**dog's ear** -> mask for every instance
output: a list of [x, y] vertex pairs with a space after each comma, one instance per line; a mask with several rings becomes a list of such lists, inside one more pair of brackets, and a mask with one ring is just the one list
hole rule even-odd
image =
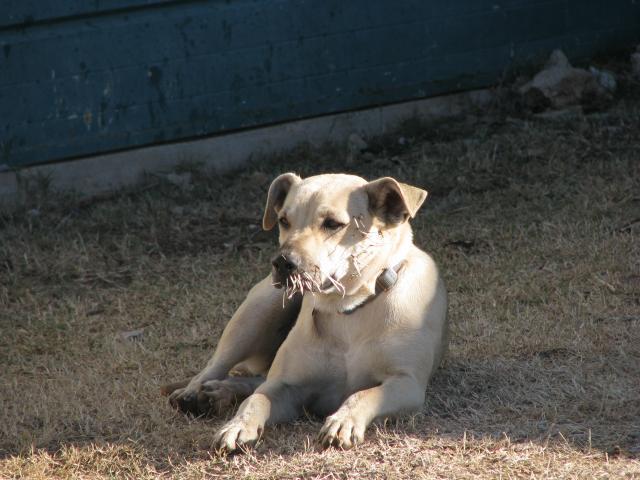
[[271, 230], [275, 225], [277, 221], [277, 213], [281, 208], [292, 185], [300, 181], [300, 177], [292, 173], [286, 173], [277, 177], [272, 183], [269, 189], [266, 205], [263, 218], [263, 230]]
[[390, 177], [384, 177], [371, 182], [364, 187], [368, 196], [370, 209], [373, 214], [388, 224], [396, 224], [405, 222], [409, 218], [413, 218], [424, 201], [427, 196], [427, 192], [419, 188], [398, 182], [394, 179]]

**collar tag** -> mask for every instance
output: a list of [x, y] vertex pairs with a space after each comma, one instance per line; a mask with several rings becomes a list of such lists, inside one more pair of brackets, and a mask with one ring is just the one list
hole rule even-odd
[[389, 291], [396, 283], [398, 279], [398, 273], [405, 263], [405, 261], [403, 261], [391, 268], [386, 268], [377, 278], [375, 284], [375, 293], [366, 298], [363, 302], [348, 309], [339, 312], [339, 313], [349, 315], [361, 307], [372, 301], [383, 292]]
[[376, 293], [390, 290], [396, 283], [398, 278], [398, 274], [394, 268], [387, 268], [376, 278]]

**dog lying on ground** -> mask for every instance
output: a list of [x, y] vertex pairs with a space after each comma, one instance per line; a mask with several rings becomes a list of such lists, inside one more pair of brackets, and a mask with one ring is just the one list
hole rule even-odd
[[[428, 193], [388, 177], [369, 182], [357, 176], [338, 174], [319, 175], [303, 179], [289, 172], [276, 178], [270, 186], [262, 225], [267, 231], [279, 224], [279, 251], [272, 261], [272, 274], [254, 286], [227, 325], [212, 358], [204, 369], [187, 383], [169, 385], [163, 389], [173, 407], [195, 414], [222, 413], [242, 401], [235, 416], [216, 433], [215, 444], [220, 450], [234, 451], [259, 441], [265, 425], [290, 421], [301, 415], [304, 409], [327, 418], [319, 434], [320, 445], [349, 448], [363, 441], [365, 429], [376, 418], [422, 409], [426, 387], [446, 348], [446, 290], [432, 258], [413, 244], [409, 219], [414, 217]], [[242, 372], [244, 376], [229, 376], [230, 371]]]

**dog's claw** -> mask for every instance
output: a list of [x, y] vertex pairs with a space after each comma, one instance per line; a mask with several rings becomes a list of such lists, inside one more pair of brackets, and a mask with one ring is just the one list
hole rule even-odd
[[222, 427], [216, 434], [214, 438], [214, 446], [217, 453], [222, 454], [229, 454], [241, 450], [245, 450], [255, 445], [261, 438], [263, 431], [263, 427], [254, 426], [241, 420], [233, 419]]
[[318, 442], [322, 448], [328, 448], [332, 446], [343, 449], [350, 449], [364, 441], [364, 426], [360, 425], [351, 415], [339, 412], [327, 418], [324, 425], [320, 431], [318, 437]]

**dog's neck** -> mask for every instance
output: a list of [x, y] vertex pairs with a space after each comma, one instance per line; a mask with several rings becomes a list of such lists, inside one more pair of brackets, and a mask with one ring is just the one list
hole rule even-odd
[[378, 254], [359, 270], [359, 274], [351, 271], [341, 282], [345, 288], [344, 296], [338, 292], [332, 292], [328, 294], [316, 294], [314, 309], [326, 313], [339, 313], [352, 312], [360, 306], [372, 300], [380, 292], [376, 290], [376, 282], [386, 269], [399, 270], [400, 266], [406, 263], [409, 250], [413, 244], [411, 228], [408, 223], [402, 225], [384, 232], [385, 241]]

